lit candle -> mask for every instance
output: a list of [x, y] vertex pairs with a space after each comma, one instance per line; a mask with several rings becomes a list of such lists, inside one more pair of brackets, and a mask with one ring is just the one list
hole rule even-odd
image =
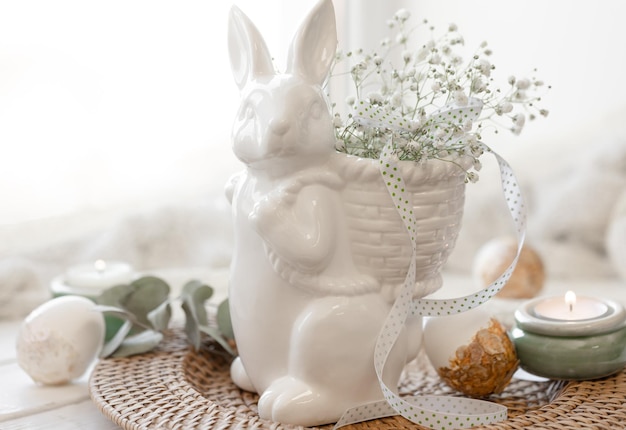
[[568, 291], [564, 297], [554, 297], [545, 299], [541, 301], [535, 306], [534, 311], [537, 316], [546, 318], [570, 321], [581, 320], [600, 317], [606, 313], [608, 309], [607, 305], [601, 301], [593, 298], [585, 297], [577, 298], [573, 291]]
[[65, 277], [65, 282], [72, 287], [81, 288], [87, 288], [104, 289], [115, 285], [126, 284], [133, 280], [133, 272], [132, 268], [129, 264], [121, 262], [106, 262], [103, 260], [97, 260], [92, 265], [88, 264], [80, 265], [69, 268], [66, 272]]
[[521, 367], [530, 373], [554, 379], [593, 379], [609, 375], [622, 369], [626, 364], [626, 312], [621, 304], [611, 300], [589, 297], [578, 297], [569, 290], [564, 297], [541, 297], [525, 303], [516, 310], [515, 315], [516, 325], [511, 332], [516, 348]]
[[125, 262], [97, 260], [92, 264], [84, 264], [71, 267], [66, 270], [65, 274], [56, 278], [52, 283], [52, 291], [54, 295], [75, 294], [93, 298], [99, 295], [103, 290], [116, 285], [129, 284], [135, 277], [135, 273], [131, 265]]

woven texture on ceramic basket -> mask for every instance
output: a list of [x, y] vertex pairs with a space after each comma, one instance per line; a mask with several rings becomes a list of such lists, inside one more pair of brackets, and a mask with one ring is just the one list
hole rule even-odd
[[[295, 430], [303, 427], [284, 425], [260, 419], [257, 414], [257, 395], [239, 390], [232, 382], [229, 374], [230, 358], [211, 341], [206, 341], [197, 353], [188, 346], [182, 330], [169, 330], [159, 347], [151, 353], [125, 358], [112, 358], [101, 360], [95, 368], [88, 384], [93, 401], [104, 415], [124, 429], [162, 429]], [[567, 382], [558, 381], [536, 382], [514, 379], [501, 395], [493, 396], [488, 399], [509, 407], [508, 420], [480, 428], [487, 430], [538, 429], [609, 429], [622, 428], [626, 422], [626, 371], [613, 376], [593, 381]], [[400, 386], [401, 394], [459, 395], [442, 382], [422, 353], [418, 359], [408, 366]], [[390, 417], [347, 426], [346, 429], [418, 429], [422, 428], [400, 417]], [[332, 425], [319, 428], [330, 430]]]
[[[342, 194], [355, 264], [364, 273], [371, 275], [380, 282], [384, 296], [395, 297], [395, 292], [404, 282], [412, 253], [412, 245], [400, 215], [391, 198], [380, 171], [379, 160], [338, 154], [333, 160], [346, 185]], [[416, 257], [416, 296], [421, 297], [437, 290], [441, 285], [440, 271], [454, 247], [461, 225], [465, 193], [465, 172], [471, 165], [470, 158], [459, 158], [453, 162], [434, 159], [421, 163], [406, 161], [398, 161], [398, 171], [391, 173], [392, 180], [401, 176], [412, 199], [412, 208], [417, 223], [416, 234], [418, 245]]]

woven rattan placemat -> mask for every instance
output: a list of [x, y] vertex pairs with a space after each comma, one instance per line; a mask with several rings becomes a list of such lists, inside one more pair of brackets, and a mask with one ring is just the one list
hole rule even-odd
[[[270, 422], [259, 418], [256, 409], [257, 396], [240, 390], [231, 381], [229, 375], [230, 357], [208, 340], [198, 352], [189, 347], [181, 330], [170, 330], [158, 348], [152, 352], [127, 358], [112, 358], [101, 360], [95, 368], [89, 382], [90, 393], [94, 402], [104, 415], [124, 429], [261, 429], [282, 430], [303, 428]], [[626, 427], [626, 371], [595, 381], [571, 382], [534, 382], [514, 379], [500, 396], [493, 396], [490, 400], [506, 405], [509, 409], [509, 419], [482, 429], [566, 429], [579, 428], [613, 429]], [[401, 393], [458, 395], [441, 381], [426, 359], [422, 356], [410, 365], [401, 386]], [[348, 429], [419, 429], [420, 427], [400, 417], [391, 417], [344, 427]], [[325, 426], [321, 429], [329, 429], [333, 426]]]

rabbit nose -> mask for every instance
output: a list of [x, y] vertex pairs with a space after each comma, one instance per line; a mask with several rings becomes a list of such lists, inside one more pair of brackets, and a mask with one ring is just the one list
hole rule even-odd
[[269, 126], [273, 133], [280, 136], [284, 135], [288, 130], [289, 128], [289, 122], [283, 119], [275, 119], [277, 118], [270, 120]]

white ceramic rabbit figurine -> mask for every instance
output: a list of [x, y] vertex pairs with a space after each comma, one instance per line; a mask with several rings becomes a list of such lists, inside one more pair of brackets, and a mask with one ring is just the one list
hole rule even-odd
[[[229, 46], [232, 70], [243, 99], [233, 127], [233, 151], [246, 167], [227, 187], [227, 194], [231, 200], [235, 225], [235, 249], [232, 263], [229, 295], [232, 320], [240, 356], [232, 363], [231, 376], [240, 388], [259, 393], [258, 411], [262, 418], [284, 423], [308, 426], [336, 422], [347, 408], [383, 398], [374, 369], [374, 345], [391, 305], [380, 292], [380, 282], [356, 269], [352, 258], [341, 194], [344, 185], [341, 175], [333, 169], [335, 137], [330, 110], [322, 86], [327, 79], [335, 56], [337, 41], [334, 9], [331, 0], [321, 0], [309, 14], [295, 35], [289, 52], [287, 72], [281, 75], [275, 71], [265, 42], [253, 23], [236, 7], [231, 10], [229, 26]], [[421, 322], [416, 318], [410, 323], [391, 353], [384, 379], [389, 386], [396, 386], [405, 363], [415, 357], [421, 342]]]

